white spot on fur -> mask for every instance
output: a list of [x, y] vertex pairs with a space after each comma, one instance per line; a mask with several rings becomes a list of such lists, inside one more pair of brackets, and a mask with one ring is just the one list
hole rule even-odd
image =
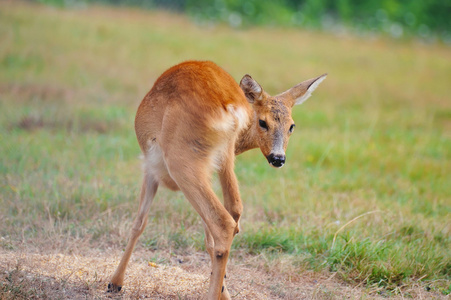
[[295, 100], [295, 105], [297, 105], [301, 104], [307, 100], [312, 94], [312, 93], [327, 76], [327, 74], [323, 75], [319, 78], [312, 84], [310, 86], [304, 95], [303, 95]]
[[249, 118], [247, 114], [245, 109], [241, 107], [236, 107], [230, 103], [227, 107], [227, 111], [222, 111], [219, 119], [213, 121], [212, 128], [222, 132], [239, 131], [244, 128], [247, 124]]
[[157, 180], [164, 176], [168, 174], [167, 168], [164, 160], [162, 151], [158, 144], [149, 142], [149, 148], [147, 152], [144, 157], [143, 166], [143, 170], [146, 176], [153, 176]]
[[236, 129], [241, 130], [247, 125], [249, 118], [249, 117], [245, 109], [241, 107], [237, 107], [236, 109], [233, 105], [228, 105], [227, 108], [228, 112], [230, 112], [235, 118], [238, 128]]
[[213, 121], [212, 128], [219, 131], [226, 132], [233, 130], [235, 123], [234, 116], [224, 111], [221, 112], [221, 116], [220, 118]]
[[210, 162], [210, 166], [215, 170], [217, 170], [221, 167], [229, 149], [230, 138], [246, 127], [249, 119], [246, 109], [240, 106], [229, 104], [226, 109], [226, 111], [222, 110], [221, 113], [220, 118], [212, 120], [211, 127], [216, 130], [225, 134], [224, 138], [221, 143], [215, 145], [211, 150], [209, 158]]

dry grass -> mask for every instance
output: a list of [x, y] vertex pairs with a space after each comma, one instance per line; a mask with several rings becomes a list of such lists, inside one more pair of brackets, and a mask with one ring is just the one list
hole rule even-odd
[[[124, 289], [119, 295], [113, 295], [106, 292], [106, 286], [112, 273], [119, 262], [120, 252], [116, 249], [100, 250], [86, 249], [78, 254], [46, 253], [27, 252], [30, 250], [0, 251], [0, 260], [3, 264], [0, 268], [0, 287], [2, 299], [78, 299], [82, 298], [99, 299], [117, 298], [122, 299], [201, 299], [208, 289], [208, 259], [206, 254], [190, 253], [184, 255], [172, 256], [158, 252], [159, 257], [166, 256], [171, 257], [165, 264], [155, 263], [149, 258], [157, 254], [137, 248], [127, 272]], [[292, 277], [271, 274], [255, 267], [254, 263], [238, 264], [232, 260], [228, 269], [227, 287], [234, 299], [334, 299], [338, 298], [367, 299], [384, 299], [374, 291], [365, 290], [360, 287], [347, 286], [333, 277], [310, 272]], [[421, 287], [415, 290], [419, 298], [427, 296]], [[436, 299], [446, 298], [435, 293]], [[428, 292], [427, 297], [432, 296]]]

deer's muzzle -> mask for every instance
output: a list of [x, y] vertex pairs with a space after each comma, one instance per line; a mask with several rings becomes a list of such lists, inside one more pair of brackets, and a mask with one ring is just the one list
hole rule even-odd
[[267, 159], [270, 164], [275, 167], [278, 168], [282, 167], [284, 164], [286, 159], [285, 155], [282, 155], [278, 154], [274, 155], [272, 152], [271, 154], [267, 156]]

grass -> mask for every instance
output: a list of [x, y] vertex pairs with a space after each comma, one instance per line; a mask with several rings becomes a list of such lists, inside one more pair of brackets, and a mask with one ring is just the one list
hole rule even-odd
[[[271, 272], [294, 275], [309, 270], [334, 273], [350, 284], [364, 284], [377, 292], [416, 296], [410, 289], [414, 284], [438, 293], [449, 294], [451, 287], [451, 186], [451, 102], [449, 86], [451, 75], [451, 52], [449, 47], [379, 39], [367, 40], [350, 36], [339, 37], [319, 32], [289, 29], [259, 28], [237, 31], [222, 26], [207, 28], [197, 27], [182, 16], [159, 12], [100, 7], [66, 10], [18, 2], [1, 2], [0, 10], [0, 223], [1, 248], [13, 249], [25, 244], [29, 248], [46, 249], [50, 242], [81, 239], [100, 249], [124, 245], [136, 209], [141, 177], [138, 146], [133, 131], [133, 119], [137, 106], [156, 78], [168, 67], [186, 59], [210, 59], [222, 66], [238, 81], [243, 74], [251, 73], [270, 94], [280, 92], [305, 79], [327, 72], [329, 76], [312, 98], [293, 112], [297, 127], [289, 145], [287, 165], [281, 170], [271, 169], [257, 149], [237, 157], [236, 170], [245, 207], [241, 234], [234, 240], [232, 257], [239, 259], [248, 252], [258, 258], [254, 262]], [[144, 248], [175, 251], [204, 250], [201, 220], [182, 195], [160, 189], [153, 206], [148, 226], [140, 241]], [[29, 291], [19, 289], [13, 293], [26, 296]], [[2, 293], [11, 288], [2, 286]]]

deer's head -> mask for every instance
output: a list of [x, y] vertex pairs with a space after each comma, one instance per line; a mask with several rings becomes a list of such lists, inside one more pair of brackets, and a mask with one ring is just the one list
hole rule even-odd
[[326, 78], [327, 74], [321, 76], [307, 80], [276, 96], [271, 96], [263, 90], [261, 86], [249, 75], [245, 75], [240, 82], [240, 86], [249, 102], [253, 106], [254, 115], [251, 119], [255, 124], [250, 124], [256, 129], [255, 138], [257, 143], [263, 154], [271, 165], [278, 168], [282, 167], [285, 163], [286, 158], [285, 153], [288, 144], [289, 138], [295, 127], [291, 114], [292, 106], [302, 104], [312, 93], [321, 82]]

